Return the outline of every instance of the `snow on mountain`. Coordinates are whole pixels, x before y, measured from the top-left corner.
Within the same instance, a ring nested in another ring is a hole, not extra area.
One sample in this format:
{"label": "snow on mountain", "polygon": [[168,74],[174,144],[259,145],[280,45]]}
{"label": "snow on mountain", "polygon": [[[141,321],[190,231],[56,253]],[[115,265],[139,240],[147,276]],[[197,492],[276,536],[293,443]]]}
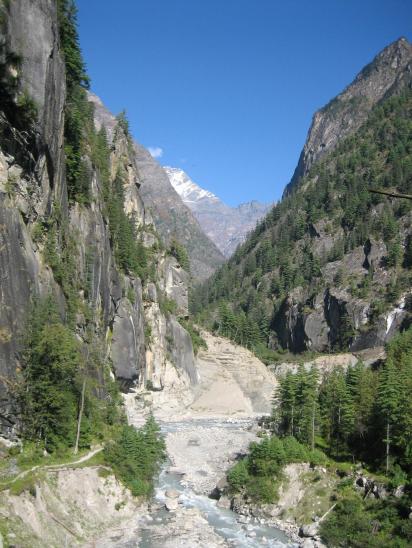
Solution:
{"label": "snow on mountain", "polygon": [[182,169],[166,166],[164,168],[172,185],[183,201],[192,211],[204,231],[226,257],[230,257],[238,245],[244,241],[246,235],[267,212],[271,206],[270,204],[263,204],[256,201],[241,204],[235,208],[229,206],[222,202],[217,196],[193,182]]}
{"label": "snow on mountain", "polygon": [[196,202],[205,198],[215,201],[219,201],[219,199],[212,193],[202,188],[192,181],[183,170],[167,166],[163,168],[166,172],[172,185],[181,197],[185,203],[192,202]]}

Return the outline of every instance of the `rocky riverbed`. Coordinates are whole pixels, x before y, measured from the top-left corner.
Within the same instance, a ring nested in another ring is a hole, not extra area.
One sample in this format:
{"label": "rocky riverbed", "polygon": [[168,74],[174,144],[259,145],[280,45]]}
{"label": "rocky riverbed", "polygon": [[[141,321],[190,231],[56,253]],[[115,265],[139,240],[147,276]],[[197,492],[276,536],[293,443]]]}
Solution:
{"label": "rocky riverbed", "polygon": [[212,548],[221,546],[236,547],[248,547],[269,546],[278,548],[295,545],[277,528],[269,526],[262,520],[245,520],[244,516],[234,513],[230,508],[209,496],[237,457],[246,451],[250,442],[256,439],[255,424],[249,420],[234,420],[204,419],[206,420],[188,421],[162,424],[165,435],[170,460],[160,475],[156,492],[154,510],[146,519],[138,546],[143,548],[162,547],[204,547]]}
{"label": "rocky riverbed", "polygon": [[249,518],[231,511],[229,501],[224,498],[217,500],[209,497],[219,483],[223,482],[227,471],[239,457],[246,453],[251,442],[258,439],[258,417],[270,413],[272,393],[277,383],[274,375],[249,351],[233,344],[228,340],[203,333],[209,349],[200,351],[196,361],[199,380],[197,385],[183,391],[181,386],[169,387],[160,392],[143,392],[127,398],[127,409],[130,423],[140,426],[145,411],[153,411],[165,435],[169,460],[160,475],[151,512],[142,519],[139,528],[139,540],[134,543],[117,543],[112,546],[138,546],[142,548],[173,547],[252,547],[269,546],[278,548],[296,545],[279,528],[268,526],[265,520]]}

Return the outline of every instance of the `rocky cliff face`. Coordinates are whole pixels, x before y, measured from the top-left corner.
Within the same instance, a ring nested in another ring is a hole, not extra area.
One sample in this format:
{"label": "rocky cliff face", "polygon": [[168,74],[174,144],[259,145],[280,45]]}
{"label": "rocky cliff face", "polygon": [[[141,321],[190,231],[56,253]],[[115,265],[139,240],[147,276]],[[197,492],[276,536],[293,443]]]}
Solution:
{"label": "rocky cliff face", "polygon": [[409,85],[412,80],[412,46],[405,38],[401,38],[381,51],[370,64],[363,68],[353,81],[343,92],[333,99],[324,107],[315,113],[308,135],[297,166],[290,183],[286,186],[285,193],[289,192],[298,184],[300,179],[308,174],[311,166],[329,152],[345,137],[355,132],[365,122],[371,109],[384,98],[394,94]]}
{"label": "rocky cliff face", "polygon": [[[111,185],[118,173],[122,172],[123,211],[134,224],[134,229],[148,256],[150,274],[143,279],[120,268],[114,252],[114,243],[104,198],[103,177],[94,160],[92,151],[84,160],[90,192],[89,203],[68,203],[64,156],[64,116],[66,89],[64,62],[59,47],[59,35],[55,2],[51,0],[15,0],[2,9],[2,42],[0,58],[2,92],[14,90],[0,106],[0,347],[0,427],[3,435],[12,436],[16,427],[15,380],[21,368],[21,344],[29,309],[34,298],[51,294],[58,303],[64,320],[71,310],[73,328],[85,347],[91,337],[109,359],[112,371],[125,390],[150,382],[162,388],[168,370],[175,369],[177,378],[189,383],[197,381],[191,339],[175,317],[161,305],[167,299],[176,299],[178,315],[187,315],[187,275],[173,257],[167,256],[161,245],[152,218],[139,190],[142,183],[139,156],[123,128],[107,125],[110,141],[107,184]],[[34,120],[22,128],[22,105],[29,100],[36,105]]]}
{"label": "rocky cliff face", "polygon": [[267,213],[271,206],[254,201],[241,204],[236,207],[230,207],[223,203],[218,197],[194,183],[183,170],[178,168],[164,167],[172,185],[183,201],[192,211],[206,235],[213,241],[225,257],[230,257],[239,244],[243,243],[248,233],[255,228],[258,221]]}
{"label": "rocky cliff face", "polygon": [[[153,217],[156,227],[164,242],[168,245],[174,237],[188,250],[191,268],[191,273],[196,280],[206,280],[224,260],[222,254],[207,236],[190,210],[183,202],[171,184],[164,170],[143,146],[135,141],[133,144],[135,152],[136,167],[141,185],[140,191],[147,207]],[[89,94],[90,100],[94,105],[95,109],[96,124],[106,126],[109,136],[113,133],[116,122],[115,117],[107,110],[99,98],[93,94]]]}

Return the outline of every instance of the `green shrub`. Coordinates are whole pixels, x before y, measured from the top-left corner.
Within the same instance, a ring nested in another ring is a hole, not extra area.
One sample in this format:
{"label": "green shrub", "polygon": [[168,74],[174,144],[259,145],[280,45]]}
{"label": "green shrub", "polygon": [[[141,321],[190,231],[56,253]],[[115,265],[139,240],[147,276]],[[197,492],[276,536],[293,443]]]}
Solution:
{"label": "green shrub", "polygon": [[320,532],[323,541],[329,546],[369,548],[406,548],[411,546],[412,538],[411,520],[408,519],[410,501],[404,499],[400,501],[396,499],[382,500],[363,500],[352,490],[351,494],[347,489],[345,498],[339,501],[334,509],[321,525]]}
{"label": "green shrub", "polygon": [[207,344],[201,335],[200,332],[193,324],[190,320],[179,319],[180,323],[189,334],[191,338],[194,352],[196,356],[200,348],[207,349]]}
{"label": "green shrub", "polygon": [[231,489],[237,492],[244,488],[247,484],[249,479],[248,466],[247,459],[243,459],[235,464],[229,471],[227,477],[229,485]]}
{"label": "green shrub", "polygon": [[298,442],[293,436],[288,436],[282,439],[283,444],[285,453],[285,457],[288,462],[303,462],[309,460],[309,452],[305,446]]}
{"label": "green shrub", "polygon": [[159,306],[161,311],[163,315],[167,315],[171,314],[174,315],[177,311],[177,304],[173,299],[169,299],[166,295],[160,294],[159,295]]}
{"label": "green shrub", "polygon": [[265,477],[256,477],[248,482],[248,494],[252,499],[260,502],[269,504],[277,502],[278,498],[278,490],[280,481],[280,477],[276,479],[269,477],[263,476]]}
{"label": "green shrub", "polygon": [[18,496],[24,492],[29,492],[32,496],[36,496],[36,477],[30,473],[22,477],[11,483],[9,488],[11,495]]}
{"label": "green shrub", "polygon": [[188,254],[186,248],[175,239],[172,239],[170,246],[169,253],[176,258],[182,268],[188,272],[190,271],[190,263]]}
{"label": "green shrub", "polygon": [[128,425],[123,425],[114,440],[106,445],[104,452],[106,462],[113,468],[115,474],[131,491],[134,496],[151,496],[153,489],[153,482],[154,476],[158,473],[160,466],[166,455],[165,450],[165,444],[159,428],[153,417],[154,416],[150,416],[143,427],[139,431]]}
{"label": "green shrub", "polygon": [[318,448],[308,452],[308,459],[311,465],[314,466],[323,466],[327,464],[328,460],[327,456],[321,451]]}

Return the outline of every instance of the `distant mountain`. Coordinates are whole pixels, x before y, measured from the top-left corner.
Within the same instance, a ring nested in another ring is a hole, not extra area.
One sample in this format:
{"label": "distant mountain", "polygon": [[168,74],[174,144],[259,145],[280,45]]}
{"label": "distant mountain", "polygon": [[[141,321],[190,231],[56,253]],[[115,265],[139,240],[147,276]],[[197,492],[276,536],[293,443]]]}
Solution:
{"label": "distant mountain", "polygon": [[[137,169],[141,186],[140,193],[146,206],[152,215],[156,227],[165,243],[169,244],[173,237],[186,247],[190,259],[191,273],[196,280],[205,280],[224,262],[224,258],[216,246],[206,235],[190,209],[185,205],[179,195],[172,186],[166,173],[156,160],[152,157],[148,150],[135,141],[134,146]],[[112,138],[116,120],[96,95],[89,93],[89,100],[94,104],[96,122],[104,125],[110,139]]]}
{"label": "distant mountain", "polygon": [[255,228],[256,224],[268,211],[271,205],[253,201],[239,205],[235,208],[230,207],[221,201],[217,196],[194,183],[182,169],[170,167],[164,167],[172,185],[183,201],[192,211],[206,235],[211,239],[226,257],[230,257],[238,245],[244,241],[248,232]]}

